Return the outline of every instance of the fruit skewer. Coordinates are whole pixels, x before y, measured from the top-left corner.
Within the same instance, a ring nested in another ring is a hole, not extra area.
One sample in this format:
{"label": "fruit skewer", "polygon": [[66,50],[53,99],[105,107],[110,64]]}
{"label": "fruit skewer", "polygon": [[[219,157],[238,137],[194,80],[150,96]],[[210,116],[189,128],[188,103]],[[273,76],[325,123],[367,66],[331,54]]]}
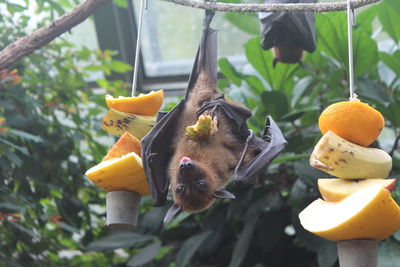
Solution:
{"label": "fruit skewer", "polygon": [[144,172],[141,156],[141,141],[137,138],[142,138],[153,126],[155,122],[155,114],[160,108],[163,102],[164,95],[163,90],[136,97],[122,97],[114,98],[110,96],[106,96],[106,103],[109,108],[108,112],[104,117],[102,123],[102,128],[107,132],[121,137],[109,151],[101,163],[89,169],[85,174],[93,183],[102,189],[107,192],[106,197],[106,225],[115,229],[133,229],[137,227],[141,196],[150,194],[149,187]]}
{"label": "fruit skewer", "polygon": [[[379,149],[365,147],[377,138],[384,124],[382,115],[366,104],[355,101],[348,101],[334,104],[330,106],[321,114],[319,124],[321,131],[324,135],[315,147],[310,159],[310,165],[337,177],[340,179],[319,179],[318,183],[321,195],[324,199],[317,199],[299,214],[300,221],[305,229],[323,238],[337,242],[339,261],[341,267],[357,267],[361,266],[372,267],[377,266],[377,253],[380,240],[386,239],[396,231],[400,229],[400,209],[396,202],[392,199],[390,191],[394,189],[395,179],[384,179],[389,176],[392,165],[392,159],[387,153]],[[357,120],[356,128],[351,122]],[[365,127],[360,133],[360,127]]]}

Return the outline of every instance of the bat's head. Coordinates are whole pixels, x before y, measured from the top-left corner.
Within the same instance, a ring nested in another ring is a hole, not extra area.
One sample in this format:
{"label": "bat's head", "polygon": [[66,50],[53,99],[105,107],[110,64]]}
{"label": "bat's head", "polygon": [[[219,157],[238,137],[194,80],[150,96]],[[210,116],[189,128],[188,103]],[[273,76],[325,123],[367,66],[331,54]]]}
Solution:
{"label": "bat's head", "polygon": [[181,210],[189,212],[198,212],[209,208],[214,202],[216,198],[236,198],[233,194],[220,188],[218,181],[218,177],[214,174],[212,170],[200,162],[196,162],[188,157],[183,157],[179,162],[179,167],[176,171],[176,182],[171,185],[172,192],[175,204],[168,211],[164,221],[168,221]]}
{"label": "bat's head", "polygon": [[274,68],[278,61],[279,62],[290,64],[300,63],[303,55],[303,49],[299,47],[293,46],[286,46],[280,45],[278,46],[274,46],[273,49],[274,59],[273,66]]}

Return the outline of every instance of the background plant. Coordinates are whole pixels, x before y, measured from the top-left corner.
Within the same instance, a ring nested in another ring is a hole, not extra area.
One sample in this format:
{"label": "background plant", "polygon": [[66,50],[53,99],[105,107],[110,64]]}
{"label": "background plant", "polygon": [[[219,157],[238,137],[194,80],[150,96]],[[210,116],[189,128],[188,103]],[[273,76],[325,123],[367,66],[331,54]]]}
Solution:
{"label": "background plant", "polygon": [[[1,194],[0,255],[2,262],[24,266],[34,263],[41,266],[63,265],[68,266],[108,266],[118,264],[156,266],[334,266],[337,262],[335,243],[323,240],[304,231],[299,224],[297,215],[309,203],[318,197],[316,179],[327,175],[310,168],[308,164],[309,153],[320,136],[317,124],[319,114],[328,104],[348,98],[346,19],[344,13],[316,14],[318,50],[304,57],[304,67],[279,64],[272,70],[272,52],[260,50],[256,16],[227,15],[227,19],[244,31],[255,35],[243,47],[249,64],[242,69],[237,69],[225,58],[219,59],[219,66],[224,77],[219,80],[219,87],[231,97],[251,108],[254,114],[248,125],[257,132],[263,129],[266,115],[271,115],[277,121],[289,143],[285,151],[263,174],[264,182],[260,185],[241,188],[231,184],[229,188],[238,198],[232,201],[220,201],[208,211],[192,215],[183,213],[165,227],[162,222],[167,207],[153,209],[150,197],[142,198],[140,222],[138,229],[132,232],[109,231],[102,224],[104,220],[104,193],[86,182],[82,174],[105,154],[106,148],[100,141],[104,133],[99,128],[99,122],[105,111],[102,94],[96,95],[85,80],[92,71],[100,71],[108,75],[111,71],[127,71],[129,66],[113,60],[111,51],[93,51],[76,47],[62,39],[29,57],[16,66],[17,71],[1,72],[0,97],[0,168]],[[357,93],[363,101],[368,102],[384,114],[387,126],[375,145],[392,153],[394,165],[391,176],[398,177],[400,169],[398,144],[400,137],[399,49],[400,33],[400,18],[395,10],[400,10],[400,1],[383,1],[358,14],[353,36]],[[400,235],[396,234],[381,244],[379,266],[397,266],[400,256]],[[0,42],[7,43],[9,34],[23,34],[28,18],[21,17],[15,28],[10,17],[23,10],[13,5],[8,16],[2,15],[0,25],[4,33],[0,35]],[[125,88],[123,82],[101,79],[96,83],[112,93]],[[69,251],[69,258],[62,258],[63,251]],[[86,67],[78,67],[78,61],[87,63]],[[393,195],[398,198],[398,189]]]}

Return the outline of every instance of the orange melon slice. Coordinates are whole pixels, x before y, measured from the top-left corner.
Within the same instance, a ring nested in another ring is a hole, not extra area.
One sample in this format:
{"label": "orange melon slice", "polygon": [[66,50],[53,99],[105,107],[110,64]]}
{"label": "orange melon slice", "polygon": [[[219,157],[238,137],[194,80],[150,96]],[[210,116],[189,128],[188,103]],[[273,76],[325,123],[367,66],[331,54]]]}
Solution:
{"label": "orange melon slice", "polygon": [[148,184],[145,175],[141,158],[135,152],[131,152],[121,157],[110,159],[102,162],[88,170],[85,174],[92,182],[107,192],[116,191],[131,191],[136,192],[142,195],[149,195],[150,193]]}
{"label": "orange melon slice", "polygon": [[139,115],[152,116],[156,114],[161,107],[163,103],[164,97],[164,90],[159,90],[157,91],[153,91],[147,94],[136,96],[138,97],[121,97],[115,98],[110,95],[106,95],[105,101],[108,107],[117,110],[121,112],[129,113]]}
{"label": "orange melon slice", "polygon": [[117,158],[122,156],[131,152],[135,152],[138,156],[141,156],[141,144],[140,140],[128,132],[125,132],[118,140],[112,148],[111,148],[103,159],[103,161],[105,161],[113,158]]}

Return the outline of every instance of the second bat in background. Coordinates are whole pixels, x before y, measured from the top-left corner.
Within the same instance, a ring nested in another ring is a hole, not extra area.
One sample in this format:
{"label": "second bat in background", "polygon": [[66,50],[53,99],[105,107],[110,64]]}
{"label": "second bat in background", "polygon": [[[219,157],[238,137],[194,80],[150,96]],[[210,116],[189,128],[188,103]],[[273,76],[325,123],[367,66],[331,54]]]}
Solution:
{"label": "second bat in background", "polygon": [[[315,19],[314,13],[309,12],[297,13],[273,12],[259,12],[259,18],[261,22],[261,46],[264,50],[273,49],[274,56],[273,67],[279,62],[290,64],[302,63],[301,62],[304,50],[311,52],[315,51],[316,47],[314,23]],[[314,3],[316,0],[266,0],[265,3]]]}

